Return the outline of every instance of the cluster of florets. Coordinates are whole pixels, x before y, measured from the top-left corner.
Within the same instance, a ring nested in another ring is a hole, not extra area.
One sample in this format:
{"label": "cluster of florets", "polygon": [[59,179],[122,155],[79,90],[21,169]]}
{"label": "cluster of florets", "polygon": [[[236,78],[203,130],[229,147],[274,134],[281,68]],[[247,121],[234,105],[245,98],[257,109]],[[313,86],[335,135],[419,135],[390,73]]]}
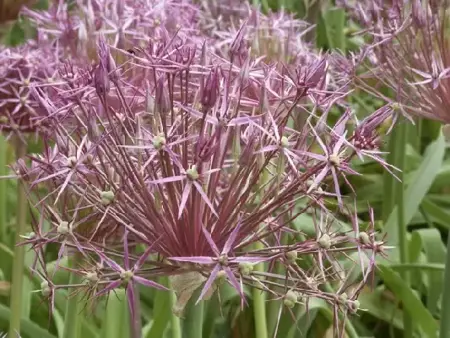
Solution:
{"label": "cluster of florets", "polygon": [[[43,248],[49,243],[60,243],[59,259],[68,253],[79,255],[80,267],[71,271],[85,277],[85,283],[73,286],[98,297],[125,286],[134,313],[134,287],[138,284],[165,290],[154,278],[163,275],[173,276],[172,287],[179,294],[185,279],[201,290],[199,299],[204,299],[223,283],[229,283],[245,302],[244,284],[261,289],[290,308],[313,297],[321,298],[343,311],[355,312],[358,308],[357,296],[374,268],[376,254],[383,254],[385,247],[375,236],[372,219],[367,232],[359,232],[356,210],[344,213],[352,220],[353,228],[345,229],[336,215],[345,208],[348,198],[341,194],[342,184],[351,189],[347,176],[359,174],[352,168],[352,159],[369,157],[388,167],[380,156],[377,128],[394,112],[388,105],[359,122],[344,102],[348,84],[334,80],[329,70],[330,56],[297,51],[288,63],[276,62],[272,55],[267,63],[261,55],[253,55],[246,32],[261,33],[250,27],[251,19],[268,24],[272,21],[256,14],[241,25],[227,45],[218,47],[207,42],[197,43],[179,32],[181,28],[170,29],[162,26],[159,41],[144,41],[139,35],[128,33],[140,42],[131,50],[119,41],[134,24],[127,21],[111,43],[101,36],[95,48],[95,64],[84,67],[77,62],[60,65],[57,80],[46,84],[34,83],[30,89],[43,115],[52,117],[52,134],[47,137],[45,151],[31,156],[30,166],[21,160],[16,167],[18,175],[28,185],[32,202],[40,211],[41,218],[25,241],[36,250],[38,261],[43,261]],[[352,252],[358,254],[362,278],[357,287],[344,293],[347,272],[340,263]],[[293,226],[299,215],[310,215],[315,222],[315,234],[309,237]],[[59,287],[44,273],[43,295],[51,297]],[[125,3],[113,13],[129,15],[132,8],[148,19],[140,9]],[[57,24],[58,10],[33,16]],[[307,272],[297,264],[306,256],[314,262],[315,269]],[[341,116],[335,124],[327,121],[331,108],[340,111]],[[338,293],[326,292],[320,286],[333,282]],[[190,294],[177,304],[176,312],[181,312]],[[110,22],[109,14],[94,15],[89,18],[104,18],[104,24]],[[275,263],[281,263],[281,272],[271,271]],[[92,0],[87,12],[97,10]],[[264,265],[264,269],[254,270],[255,264]],[[100,25],[91,23],[97,33]]]}
{"label": "cluster of florets", "polygon": [[[407,115],[422,117],[440,121],[446,123],[450,123],[450,115],[447,110],[450,103],[450,60],[448,56],[449,42],[448,27],[449,13],[447,9],[449,4],[448,0],[426,1],[415,0],[403,1],[396,0],[391,2],[381,1],[340,1],[363,27],[365,35],[369,37],[368,49],[372,57],[365,74],[356,79],[357,85],[370,93],[384,100],[389,101],[379,88],[388,87],[396,94],[397,111]],[[374,79],[378,81],[379,85],[374,85]]]}

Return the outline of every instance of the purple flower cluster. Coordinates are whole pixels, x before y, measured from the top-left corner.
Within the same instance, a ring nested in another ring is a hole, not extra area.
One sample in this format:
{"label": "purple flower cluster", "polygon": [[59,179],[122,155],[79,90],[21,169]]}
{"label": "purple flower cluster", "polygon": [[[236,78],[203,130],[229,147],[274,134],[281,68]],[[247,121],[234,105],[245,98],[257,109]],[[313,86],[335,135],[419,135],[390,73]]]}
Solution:
{"label": "purple flower cluster", "polygon": [[450,39],[448,33],[448,24],[449,16],[447,0],[427,1],[414,0],[402,1],[398,0],[386,1],[341,1],[342,5],[348,8],[358,22],[365,28],[364,33],[370,37],[370,52],[373,58],[367,73],[364,77],[372,80],[377,79],[380,85],[376,86],[360,79],[358,83],[362,88],[374,95],[383,99],[388,100],[378,88],[382,86],[390,88],[396,95],[398,110],[407,115],[432,119],[446,123],[450,123],[450,116],[448,112],[448,107],[450,103],[450,60],[449,55]]}
{"label": "purple flower cluster", "polygon": [[[160,289],[166,288],[153,280],[159,276],[173,276],[172,287],[180,294],[180,278],[194,279],[203,299],[223,283],[230,283],[245,303],[244,284],[258,288],[279,299],[289,308],[312,297],[322,298],[341,311],[354,313],[358,308],[357,296],[375,268],[375,255],[384,254],[384,242],[377,239],[371,220],[368,232],[359,231],[357,213],[346,209],[350,198],[342,193],[343,186],[352,189],[347,177],[356,174],[352,160],[370,158],[390,169],[381,157],[378,127],[395,112],[389,104],[360,121],[344,101],[349,93],[348,75],[339,79],[338,57],[315,54],[300,40],[301,32],[310,28],[283,13],[266,16],[253,10],[225,13],[216,30],[208,11],[225,11],[220,7],[198,8],[186,1],[126,1],[93,0],[78,2],[73,10],[61,1],[45,12],[25,10],[25,14],[38,26],[37,48],[23,47],[24,51],[5,51],[6,70],[19,52],[25,61],[17,57],[16,73],[5,73],[6,83],[0,94],[9,97],[4,101],[6,116],[23,128],[33,121],[45,120],[52,133],[45,133],[45,150],[17,163],[16,171],[28,188],[30,201],[41,212],[25,242],[36,251],[36,264],[44,261],[44,251],[48,243],[60,243],[58,259],[73,254],[79,258],[79,269],[71,271],[83,276],[86,283],[70,286],[99,297],[117,288],[126,287],[131,315],[136,313],[135,294],[137,284]],[[358,264],[363,277],[357,287],[347,294],[344,289],[347,272],[339,264],[353,252],[359,254]],[[311,215],[315,222],[315,236],[306,237],[292,225],[300,215]],[[33,61],[43,52],[52,51],[51,71],[33,68]],[[337,216],[337,209],[345,210],[353,225],[353,231],[344,231]],[[43,294],[51,298],[56,289],[68,286],[54,285],[48,273],[43,282]],[[310,257],[318,268],[305,272],[296,263],[304,257]],[[338,293],[325,292],[320,286],[330,282],[340,285]],[[332,124],[327,117],[332,109],[340,111],[340,118]],[[284,266],[281,273],[273,271],[275,262]],[[254,269],[255,264],[264,264],[264,271]]]}

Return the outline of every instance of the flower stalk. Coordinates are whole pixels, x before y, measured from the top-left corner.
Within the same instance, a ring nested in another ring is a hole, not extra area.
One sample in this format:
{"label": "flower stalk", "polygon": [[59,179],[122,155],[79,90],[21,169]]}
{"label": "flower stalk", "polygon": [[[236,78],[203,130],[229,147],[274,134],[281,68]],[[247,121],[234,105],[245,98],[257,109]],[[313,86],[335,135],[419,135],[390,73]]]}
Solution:
{"label": "flower stalk", "polygon": [[[14,249],[14,261],[12,269],[12,277],[10,303],[11,316],[8,334],[8,337],[15,337],[19,334],[20,336],[20,327],[22,315],[22,307],[23,297],[28,296],[23,294],[23,288],[25,275],[23,274],[25,263],[25,246],[16,245]],[[21,236],[25,234],[27,230],[27,209],[28,203],[25,185],[20,180],[17,184],[17,208],[15,234],[15,243],[20,243],[22,240]],[[15,155],[18,160],[24,158],[27,152],[27,145],[19,138],[15,138]]]}

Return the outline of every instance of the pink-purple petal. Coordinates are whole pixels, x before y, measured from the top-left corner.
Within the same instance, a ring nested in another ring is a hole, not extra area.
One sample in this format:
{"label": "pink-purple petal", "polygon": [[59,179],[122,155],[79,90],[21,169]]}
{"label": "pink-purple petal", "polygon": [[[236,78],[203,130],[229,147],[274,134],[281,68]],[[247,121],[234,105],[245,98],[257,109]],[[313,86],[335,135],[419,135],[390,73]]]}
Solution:
{"label": "pink-purple petal", "polygon": [[149,287],[154,288],[161,290],[165,290],[168,291],[169,289],[164,286],[160,284],[144,278],[139,276],[134,275],[132,278],[136,283]]}
{"label": "pink-purple petal", "polygon": [[183,262],[189,262],[201,264],[212,264],[217,263],[211,257],[207,256],[191,256],[189,257],[170,257],[169,259],[171,260]]}
{"label": "pink-purple petal", "polygon": [[204,286],[198,299],[195,304],[198,304],[203,298],[210,288],[214,282],[216,278],[219,271],[220,271],[221,267],[218,263],[212,271],[207,281],[206,281]]}

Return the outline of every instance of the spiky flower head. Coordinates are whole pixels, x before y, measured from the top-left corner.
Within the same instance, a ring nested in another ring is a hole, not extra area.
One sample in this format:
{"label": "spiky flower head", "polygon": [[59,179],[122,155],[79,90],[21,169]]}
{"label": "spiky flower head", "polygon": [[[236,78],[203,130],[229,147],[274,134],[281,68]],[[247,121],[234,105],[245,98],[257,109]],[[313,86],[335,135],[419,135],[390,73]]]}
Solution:
{"label": "spiky flower head", "polygon": [[427,1],[411,0],[409,1],[393,1],[389,3],[381,1],[344,2],[354,16],[364,27],[371,41],[371,51],[372,56],[370,70],[360,78],[359,84],[365,90],[383,99],[388,100],[373,84],[374,79],[379,80],[380,84],[387,86],[395,93],[399,111],[405,114],[437,120],[446,123],[450,123],[450,116],[448,112],[450,83],[450,61],[448,54],[450,44],[448,24],[449,20],[448,1]]}
{"label": "spiky flower head", "polygon": [[[48,123],[46,112],[41,109],[39,101],[34,95],[32,89],[35,84],[47,84],[52,81],[52,77],[55,73],[53,57],[44,51],[33,48],[29,43],[22,46],[13,48],[6,48],[0,52],[0,75],[2,79],[0,86],[0,130],[9,133],[19,134],[26,133],[33,133],[37,131],[43,132]],[[52,95],[54,90],[48,89],[48,94]],[[48,62],[41,62],[45,59]]]}
{"label": "spiky flower head", "polygon": [[[354,135],[369,135],[389,115],[376,112],[375,118],[363,120],[357,127],[358,134],[347,133],[348,122],[353,115],[348,109],[333,127],[326,126],[326,114],[317,120],[316,108],[331,106],[346,95],[345,91],[329,87],[327,58],[320,56],[309,63],[293,63],[288,67],[254,58],[245,46],[237,48],[240,60],[232,52],[227,59],[209,50],[205,44],[195,45],[174,34],[157,44],[150,43],[136,55],[127,55],[128,72],[118,71],[123,65],[111,54],[112,47],[100,39],[98,61],[94,68],[92,81],[78,82],[71,80],[57,86],[61,99],[45,107],[72,116],[58,125],[43,154],[32,156],[32,166],[18,165],[18,173],[37,197],[42,219],[35,224],[35,236],[25,242],[39,249],[44,243],[55,242],[76,251],[87,260],[81,262],[80,273],[96,281],[78,286],[98,297],[118,288],[127,288],[131,314],[135,313],[134,289],[137,284],[164,289],[152,279],[161,275],[175,275],[172,285],[177,285],[178,302],[175,311],[179,313],[197,288],[201,288],[199,300],[206,298],[224,283],[230,283],[245,304],[244,284],[269,292],[275,299],[283,299],[289,310],[300,300],[318,296],[341,310],[348,310],[339,295],[322,291],[318,286],[327,282],[342,283],[343,270],[337,262],[352,252],[363,254],[382,248],[382,243],[371,240],[361,243],[354,239],[359,235],[349,233],[333,214],[348,199],[340,193],[342,184],[349,185],[347,176],[359,174],[352,168],[352,159],[357,156],[380,160],[372,143],[370,149]],[[306,237],[294,224],[301,214],[313,220],[315,231]],[[283,267],[281,274],[252,268],[264,262],[270,267],[278,261]],[[311,258],[316,268],[304,270],[298,265],[306,255]],[[367,281],[367,271],[373,271],[372,263],[365,271],[360,287]],[[285,246],[282,239],[291,235],[296,240]],[[44,219],[53,224],[49,232],[43,228]],[[349,302],[357,298],[359,288],[347,298]],[[188,51],[186,58],[176,57],[180,51]],[[228,47],[240,39],[238,31]]]}

